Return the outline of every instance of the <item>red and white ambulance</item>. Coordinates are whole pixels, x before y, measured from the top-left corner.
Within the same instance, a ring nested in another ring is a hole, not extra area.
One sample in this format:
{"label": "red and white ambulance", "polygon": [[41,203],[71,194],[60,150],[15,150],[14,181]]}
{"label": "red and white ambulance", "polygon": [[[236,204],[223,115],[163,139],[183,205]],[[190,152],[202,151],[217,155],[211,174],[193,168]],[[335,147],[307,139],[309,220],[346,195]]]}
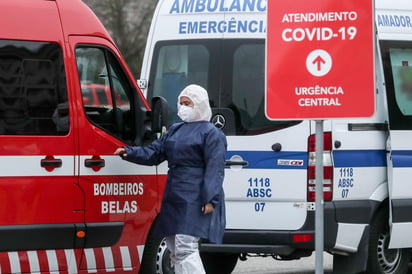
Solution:
{"label": "red and white ambulance", "polygon": [[[150,120],[156,121],[155,125],[160,126],[161,104],[151,110],[137,86],[118,49],[101,23],[88,7],[79,0],[2,0],[0,6],[0,99],[0,273],[136,273],[140,267],[145,243],[160,206],[162,188],[165,176],[158,176],[157,167],[148,167],[127,163],[113,153],[116,148],[123,145],[142,144],[150,135]],[[104,103],[87,104],[84,99],[90,86],[104,86],[112,98]],[[149,116],[156,113],[157,119]]]}

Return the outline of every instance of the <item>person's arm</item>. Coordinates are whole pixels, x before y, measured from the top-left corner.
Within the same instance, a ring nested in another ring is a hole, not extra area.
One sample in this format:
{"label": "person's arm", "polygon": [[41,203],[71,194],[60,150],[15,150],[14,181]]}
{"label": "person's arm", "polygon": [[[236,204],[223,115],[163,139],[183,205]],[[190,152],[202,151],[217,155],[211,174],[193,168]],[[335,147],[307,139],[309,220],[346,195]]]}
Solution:
{"label": "person's arm", "polygon": [[219,203],[222,197],[220,197],[222,189],[224,177],[225,158],[227,146],[226,136],[218,129],[210,131],[205,140],[204,153],[205,168],[204,177],[204,184],[202,190],[202,202],[205,206],[203,207],[210,209],[210,205],[212,208],[212,212],[214,207]]}
{"label": "person's arm", "polygon": [[123,158],[122,159],[139,164],[146,165],[157,165],[166,160],[166,157],[164,149],[164,143],[167,137],[164,134],[160,139],[153,141],[150,145],[146,146],[126,146],[115,149],[117,150],[113,154],[118,155]]}

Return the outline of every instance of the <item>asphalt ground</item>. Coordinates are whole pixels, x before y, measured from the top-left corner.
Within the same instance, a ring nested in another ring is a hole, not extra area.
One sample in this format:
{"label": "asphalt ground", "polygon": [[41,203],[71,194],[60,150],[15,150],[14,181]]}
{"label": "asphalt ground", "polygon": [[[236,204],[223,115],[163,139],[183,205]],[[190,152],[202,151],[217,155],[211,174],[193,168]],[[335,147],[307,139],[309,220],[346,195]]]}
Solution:
{"label": "asphalt ground", "polygon": [[[281,261],[275,260],[271,257],[250,257],[245,261],[241,261],[239,260],[232,274],[281,274],[311,274],[315,273],[315,255],[297,260],[285,261]],[[324,253],[323,260],[324,262],[323,273],[327,274],[332,273],[332,263],[333,259],[331,255],[327,253]]]}
{"label": "asphalt ground", "polygon": [[[270,257],[263,258],[261,257],[255,257],[249,258],[245,261],[241,261],[239,260],[232,274],[315,274],[315,255],[313,254],[312,256],[300,259],[301,260],[283,261],[277,261]],[[324,260],[323,273],[326,274],[332,274],[333,260],[333,256],[327,253],[324,253],[323,262]],[[408,274],[412,274],[412,263],[409,263],[409,269]]]}

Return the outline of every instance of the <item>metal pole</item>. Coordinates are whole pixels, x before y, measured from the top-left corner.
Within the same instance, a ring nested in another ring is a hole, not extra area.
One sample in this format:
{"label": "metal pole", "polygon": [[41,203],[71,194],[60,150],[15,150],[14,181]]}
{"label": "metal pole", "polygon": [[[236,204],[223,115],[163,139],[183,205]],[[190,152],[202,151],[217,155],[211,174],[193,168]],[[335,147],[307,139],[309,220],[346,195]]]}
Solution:
{"label": "metal pole", "polygon": [[315,171],[316,177],[316,182],[315,213],[315,249],[316,263],[315,261],[316,274],[323,274],[323,260],[324,238],[324,211],[323,188],[323,149],[324,145],[323,134],[323,120],[316,120],[316,134],[315,138],[316,144],[316,167]]}

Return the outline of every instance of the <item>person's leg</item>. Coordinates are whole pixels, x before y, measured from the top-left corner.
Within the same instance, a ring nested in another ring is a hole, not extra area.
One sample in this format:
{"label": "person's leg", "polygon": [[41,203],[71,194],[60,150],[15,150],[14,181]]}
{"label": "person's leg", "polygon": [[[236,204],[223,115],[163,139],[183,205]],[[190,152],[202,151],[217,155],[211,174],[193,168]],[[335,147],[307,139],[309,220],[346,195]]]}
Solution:
{"label": "person's leg", "polygon": [[199,237],[194,237],[189,235],[177,234],[175,238],[175,256],[176,260],[175,267],[175,274],[206,274],[200,257],[198,245]]}

